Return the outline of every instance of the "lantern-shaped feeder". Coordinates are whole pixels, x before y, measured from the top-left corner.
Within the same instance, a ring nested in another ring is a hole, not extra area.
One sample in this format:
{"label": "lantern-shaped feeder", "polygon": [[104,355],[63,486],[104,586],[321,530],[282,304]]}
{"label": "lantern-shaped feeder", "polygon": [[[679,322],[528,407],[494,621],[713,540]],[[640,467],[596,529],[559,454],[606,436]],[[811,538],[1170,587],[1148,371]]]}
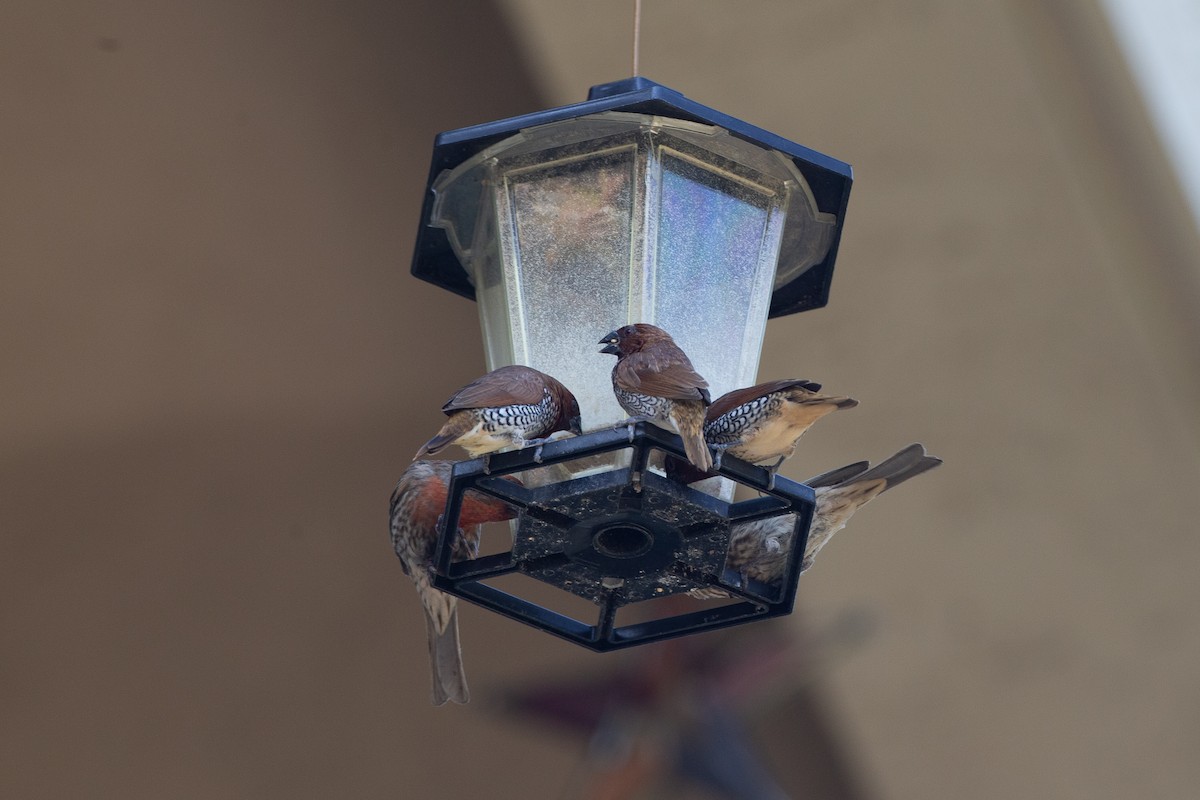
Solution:
{"label": "lantern-shaped feeder", "polygon": [[[727,457],[717,485],[704,492],[664,477],[655,467],[666,455],[684,456],[677,437],[647,425],[612,430],[625,417],[610,387],[613,358],[598,354],[599,337],[625,324],[647,321],[668,331],[708,382],[713,397],[755,382],[766,319],[825,305],[851,183],[850,166],[717,112],[647,79],[635,78],[594,87],[587,102],[441,134],[437,137],[412,274],[478,301],[488,369],[520,363],[554,375],[573,391],[580,403],[585,436],[544,446],[540,463],[525,451],[491,456],[488,475],[478,460],[456,464],[445,523],[453,531],[462,492],[469,489],[505,498],[522,511],[512,551],[477,562],[451,563],[448,537],[442,536],[435,579],[439,587],[595,649],[606,649],[790,611],[798,573],[788,572],[778,591],[749,592],[736,576],[722,575],[730,522],[779,513],[796,513],[796,544],[802,546],[812,508],[812,490],[782,479],[768,492],[765,471]],[[570,621],[486,584],[487,577],[515,570],[597,603],[599,622]],[[690,612],[624,628],[613,621],[617,607],[702,586],[720,586],[742,602],[713,611]],[[731,502],[733,481],[767,492],[756,501]],[[498,478],[507,473],[520,478],[523,488]]]}

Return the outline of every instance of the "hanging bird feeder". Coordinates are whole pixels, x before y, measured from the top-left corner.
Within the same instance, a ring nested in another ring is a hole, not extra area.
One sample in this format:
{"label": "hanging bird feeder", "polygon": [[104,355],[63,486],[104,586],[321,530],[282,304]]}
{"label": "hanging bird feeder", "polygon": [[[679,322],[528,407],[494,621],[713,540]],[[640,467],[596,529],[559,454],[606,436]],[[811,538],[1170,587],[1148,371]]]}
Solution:
{"label": "hanging bird feeder", "polygon": [[[726,458],[715,493],[700,492],[660,475],[648,465],[651,451],[683,457],[678,437],[650,426],[610,429],[626,417],[611,392],[611,360],[596,353],[598,337],[627,323],[648,322],[668,331],[708,382],[713,397],[755,382],[766,319],[825,305],[852,181],[849,165],[717,112],[647,79],[634,78],[593,87],[586,102],[440,134],[436,139],[412,274],[478,302],[488,370],[511,364],[530,366],[554,376],[575,392],[586,435],[544,446],[536,462],[531,451],[495,454],[488,460],[456,463],[445,521],[452,532],[462,493],[469,489],[504,498],[523,511],[511,552],[474,562],[452,563],[449,537],[442,535],[436,567],[438,587],[595,649],[607,649],[791,611],[798,569],[787,572],[780,593],[749,591],[738,578],[721,572],[730,523],[773,514],[798,513],[797,542],[802,544],[812,509],[812,490],[781,478],[770,487],[766,470]],[[668,617],[630,631],[613,625],[614,611],[622,605],[693,588],[698,583],[721,588],[744,605]],[[601,619],[594,625],[571,621],[485,583],[497,570],[522,573],[597,603]],[[767,492],[751,505],[731,502],[734,482]],[[524,487],[497,478],[515,474]]]}

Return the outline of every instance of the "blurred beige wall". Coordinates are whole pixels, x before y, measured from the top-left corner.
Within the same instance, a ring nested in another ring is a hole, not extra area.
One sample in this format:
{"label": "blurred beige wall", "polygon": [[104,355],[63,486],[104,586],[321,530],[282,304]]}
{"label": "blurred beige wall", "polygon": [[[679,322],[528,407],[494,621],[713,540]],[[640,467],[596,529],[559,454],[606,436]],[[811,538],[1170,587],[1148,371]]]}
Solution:
{"label": "blurred beige wall", "polygon": [[[512,681],[625,666],[633,654],[600,658],[474,608],[465,610],[463,638],[475,699],[468,708],[430,709],[419,611],[386,546],[383,511],[393,480],[440,419],[440,402],[483,368],[474,306],[407,276],[433,133],[584,98],[588,86],[629,75],[630,3],[453,2],[421,7],[383,2],[87,3],[13,1],[0,6],[0,616],[0,797],[198,797],[555,796],[574,781],[583,743],[502,719],[493,702]],[[864,510],[800,584],[804,619],[818,626],[852,611],[873,620],[871,638],[822,661],[817,700],[865,793],[882,798],[1187,796],[1200,781],[1198,558],[1200,257],[1169,175],[1092,4],[932,0],[733,4],[646,2],[641,73],[721,110],[854,164],[857,175],[829,307],[769,324],[761,376],[807,376],[862,403],[813,430],[784,473],[797,477],[922,441],[948,464]],[[786,786],[800,746],[783,734],[767,748]]]}

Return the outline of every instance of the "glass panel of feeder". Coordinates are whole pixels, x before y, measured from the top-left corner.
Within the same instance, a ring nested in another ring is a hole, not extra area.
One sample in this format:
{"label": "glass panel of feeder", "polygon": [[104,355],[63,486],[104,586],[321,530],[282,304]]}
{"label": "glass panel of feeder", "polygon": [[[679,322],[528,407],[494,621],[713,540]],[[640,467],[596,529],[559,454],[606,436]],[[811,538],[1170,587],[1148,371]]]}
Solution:
{"label": "glass panel of feeder", "polygon": [[509,316],[509,305],[506,301],[507,290],[500,238],[497,233],[497,220],[496,203],[490,201],[482,203],[475,229],[476,235],[471,251],[472,255],[470,274],[473,280],[483,336],[486,363],[489,369],[517,363],[513,357],[512,321]]}
{"label": "glass panel of feeder", "polygon": [[774,288],[778,288],[794,280],[810,267],[825,260],[832,242],[837,220],[836,214],[819,212],[810,186],[790,156],[778,151],[749,144],[720,128],[695,128],[681,129],[672,127],[673,136],[689,144],[735,163],[748,170],[770,178],[788,198],[780,206],[786,210],[786,219],[775,272]]}
{"label": "glass panel of feeder", "polygon": [[635,147],[627,145],[596,153],[566,158],[507,174],[506,200],[511,214],[511,265],[507,277],[508,312],[514,323],[513,360],[552,374],[577,394],[585,430],[625,418],[611,391],[612,358],[599,354],[599,338],[626,321],[633,221]]}
{"label": "glass panel of feeder", "polygon": [[661,146],[661,195],[658,207],[657,264],[653,286],[647,288],[653,299],[654,323],[669,331],[710,385],[712,397],[755,382],[782,227],[780,208],[785,198],[738,175]]}

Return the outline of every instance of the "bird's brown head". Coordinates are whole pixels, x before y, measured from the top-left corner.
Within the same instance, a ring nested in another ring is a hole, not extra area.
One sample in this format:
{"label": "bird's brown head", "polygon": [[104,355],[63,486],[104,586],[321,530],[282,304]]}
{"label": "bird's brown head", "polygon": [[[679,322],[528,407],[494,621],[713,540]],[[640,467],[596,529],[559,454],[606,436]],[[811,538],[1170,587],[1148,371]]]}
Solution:
{"label": "bird's brown head", "polygon": [[582,435],[581,422],[581,413],[578,401],[572,392],[560,382],[550,376],[546,376],[547,382],[557,397],[559,411],[552,429],[547,433],[551,434],[560,431],[566,431],[576,436]]}
{"label": "bird's brown head", "polygon": [[566,430],[577,436],[582,435],[581,418],[581,411],[577,400],[573,394],[567,391],[567,402],[564,407],[564,411],[560,411],[559,430]]}
{"label": "bird's brown head", "polygon": [[612,355],[623,356],[639,352],[650,345],[662,342],[674,343],[672,337],[664,330],[656,326],[645,323],[637,323],[620,327],[606,335],[599,343],[607,345],[599,352]]}

